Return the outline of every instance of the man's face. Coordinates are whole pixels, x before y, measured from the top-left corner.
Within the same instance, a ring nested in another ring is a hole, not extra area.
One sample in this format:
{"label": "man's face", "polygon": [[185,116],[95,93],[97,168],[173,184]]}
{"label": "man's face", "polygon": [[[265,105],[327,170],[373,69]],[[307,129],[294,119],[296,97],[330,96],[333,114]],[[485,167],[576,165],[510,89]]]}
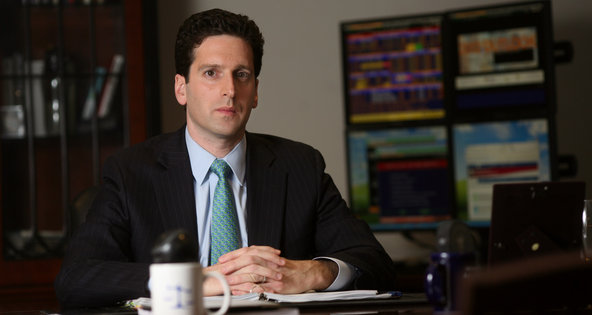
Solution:
{"label": "man's face", "polygon": [[195,58],[189,69],[189,83],[183,76],[175,75],[175,92],[178,102],[182,105],[187,105],[187,124],[190,135],[199,143],[206,141],[219,144],[221,139],[225,144],[238,143],[244,134],[251,110],[257,106],[257,91],[258,81],[255,77],[254,70],[252,49],[247,42],[238,37],[227,35],[208,36],[194,51]]}

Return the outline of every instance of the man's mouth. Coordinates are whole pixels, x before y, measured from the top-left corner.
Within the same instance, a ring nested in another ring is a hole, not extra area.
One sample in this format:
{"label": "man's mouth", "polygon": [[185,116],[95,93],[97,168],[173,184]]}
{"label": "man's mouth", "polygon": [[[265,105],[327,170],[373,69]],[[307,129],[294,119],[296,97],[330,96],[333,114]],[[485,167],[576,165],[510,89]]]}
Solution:
{"label": "man's mouth", "polygon": [[229,114],[235,114],[236,112],[236,110],[232,107],[223,107],[225,108],[221,108],[217,109],[217,111],[222,113]]}

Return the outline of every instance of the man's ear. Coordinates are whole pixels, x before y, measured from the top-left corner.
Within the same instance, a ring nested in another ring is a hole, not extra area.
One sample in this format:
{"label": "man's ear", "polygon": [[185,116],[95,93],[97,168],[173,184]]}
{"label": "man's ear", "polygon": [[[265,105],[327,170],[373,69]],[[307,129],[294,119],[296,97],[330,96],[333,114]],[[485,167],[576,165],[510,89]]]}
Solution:
{"label": "man's ear", "polygon": [[184,106],[187,102],[186,88],[186,84],[185,77],[179,74],[175,74],[175,81],[174,88],[175,96],[179,104]]}
{"label": "man's ear", "polygon": [[252,107],[253,109],[257,107],[258,105],[258,85],[259,81],[260,80],[256,79],[256,87],[254,101]]}

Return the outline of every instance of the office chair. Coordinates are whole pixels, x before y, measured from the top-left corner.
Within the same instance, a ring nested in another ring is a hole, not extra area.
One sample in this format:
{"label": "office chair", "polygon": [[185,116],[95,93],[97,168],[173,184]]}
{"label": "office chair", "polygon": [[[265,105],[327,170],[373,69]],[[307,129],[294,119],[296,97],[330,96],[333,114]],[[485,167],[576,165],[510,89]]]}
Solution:
{"label": "office chair", "polygon": [[473,274],[462,282],[460,290],[460,296],[461,314],[539,314],[543,313],[556,314],[592,314],[592,264],[585,263],[579,251],[558,252],[495,265],[486,270]]}
{"label": "office chair", "polygon": [[85,189],[76,196],[73,201],[70,205],[69,210],[67,221],[67,235],[69,239],[78,227],[85,221],[86,215],[96,196],[99,190],[99,186],[92,186]]}

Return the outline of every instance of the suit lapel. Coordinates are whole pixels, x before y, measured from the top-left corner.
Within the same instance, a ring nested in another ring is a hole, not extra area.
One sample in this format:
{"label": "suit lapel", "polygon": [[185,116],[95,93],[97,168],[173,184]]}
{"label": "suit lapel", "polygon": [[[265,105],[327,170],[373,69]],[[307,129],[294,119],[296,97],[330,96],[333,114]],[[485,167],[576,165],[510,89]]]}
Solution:
{"label": "suit lapel", "polygon": [[186,147],[185,140],[185,128],[181,128],[180,130],[172,134],[169,138],[162,142],[160,147],[156,148],[157,160],[162,167],[158,169],[154,177],[154,189],[162,223],[165,231],[179,228],[183,228],[197,238],[197,221],[195,209],[194,185],[189,158]]}
{"label": "suit lapel", "polygon": [[267,245],[279,249],[282,242],[282,232],[284,225],[284,217],[286,193],[287,172],[277,163],[275,155],[265,139],[253,134],[247,133],[247,227],[248,231],[249,245]]}

